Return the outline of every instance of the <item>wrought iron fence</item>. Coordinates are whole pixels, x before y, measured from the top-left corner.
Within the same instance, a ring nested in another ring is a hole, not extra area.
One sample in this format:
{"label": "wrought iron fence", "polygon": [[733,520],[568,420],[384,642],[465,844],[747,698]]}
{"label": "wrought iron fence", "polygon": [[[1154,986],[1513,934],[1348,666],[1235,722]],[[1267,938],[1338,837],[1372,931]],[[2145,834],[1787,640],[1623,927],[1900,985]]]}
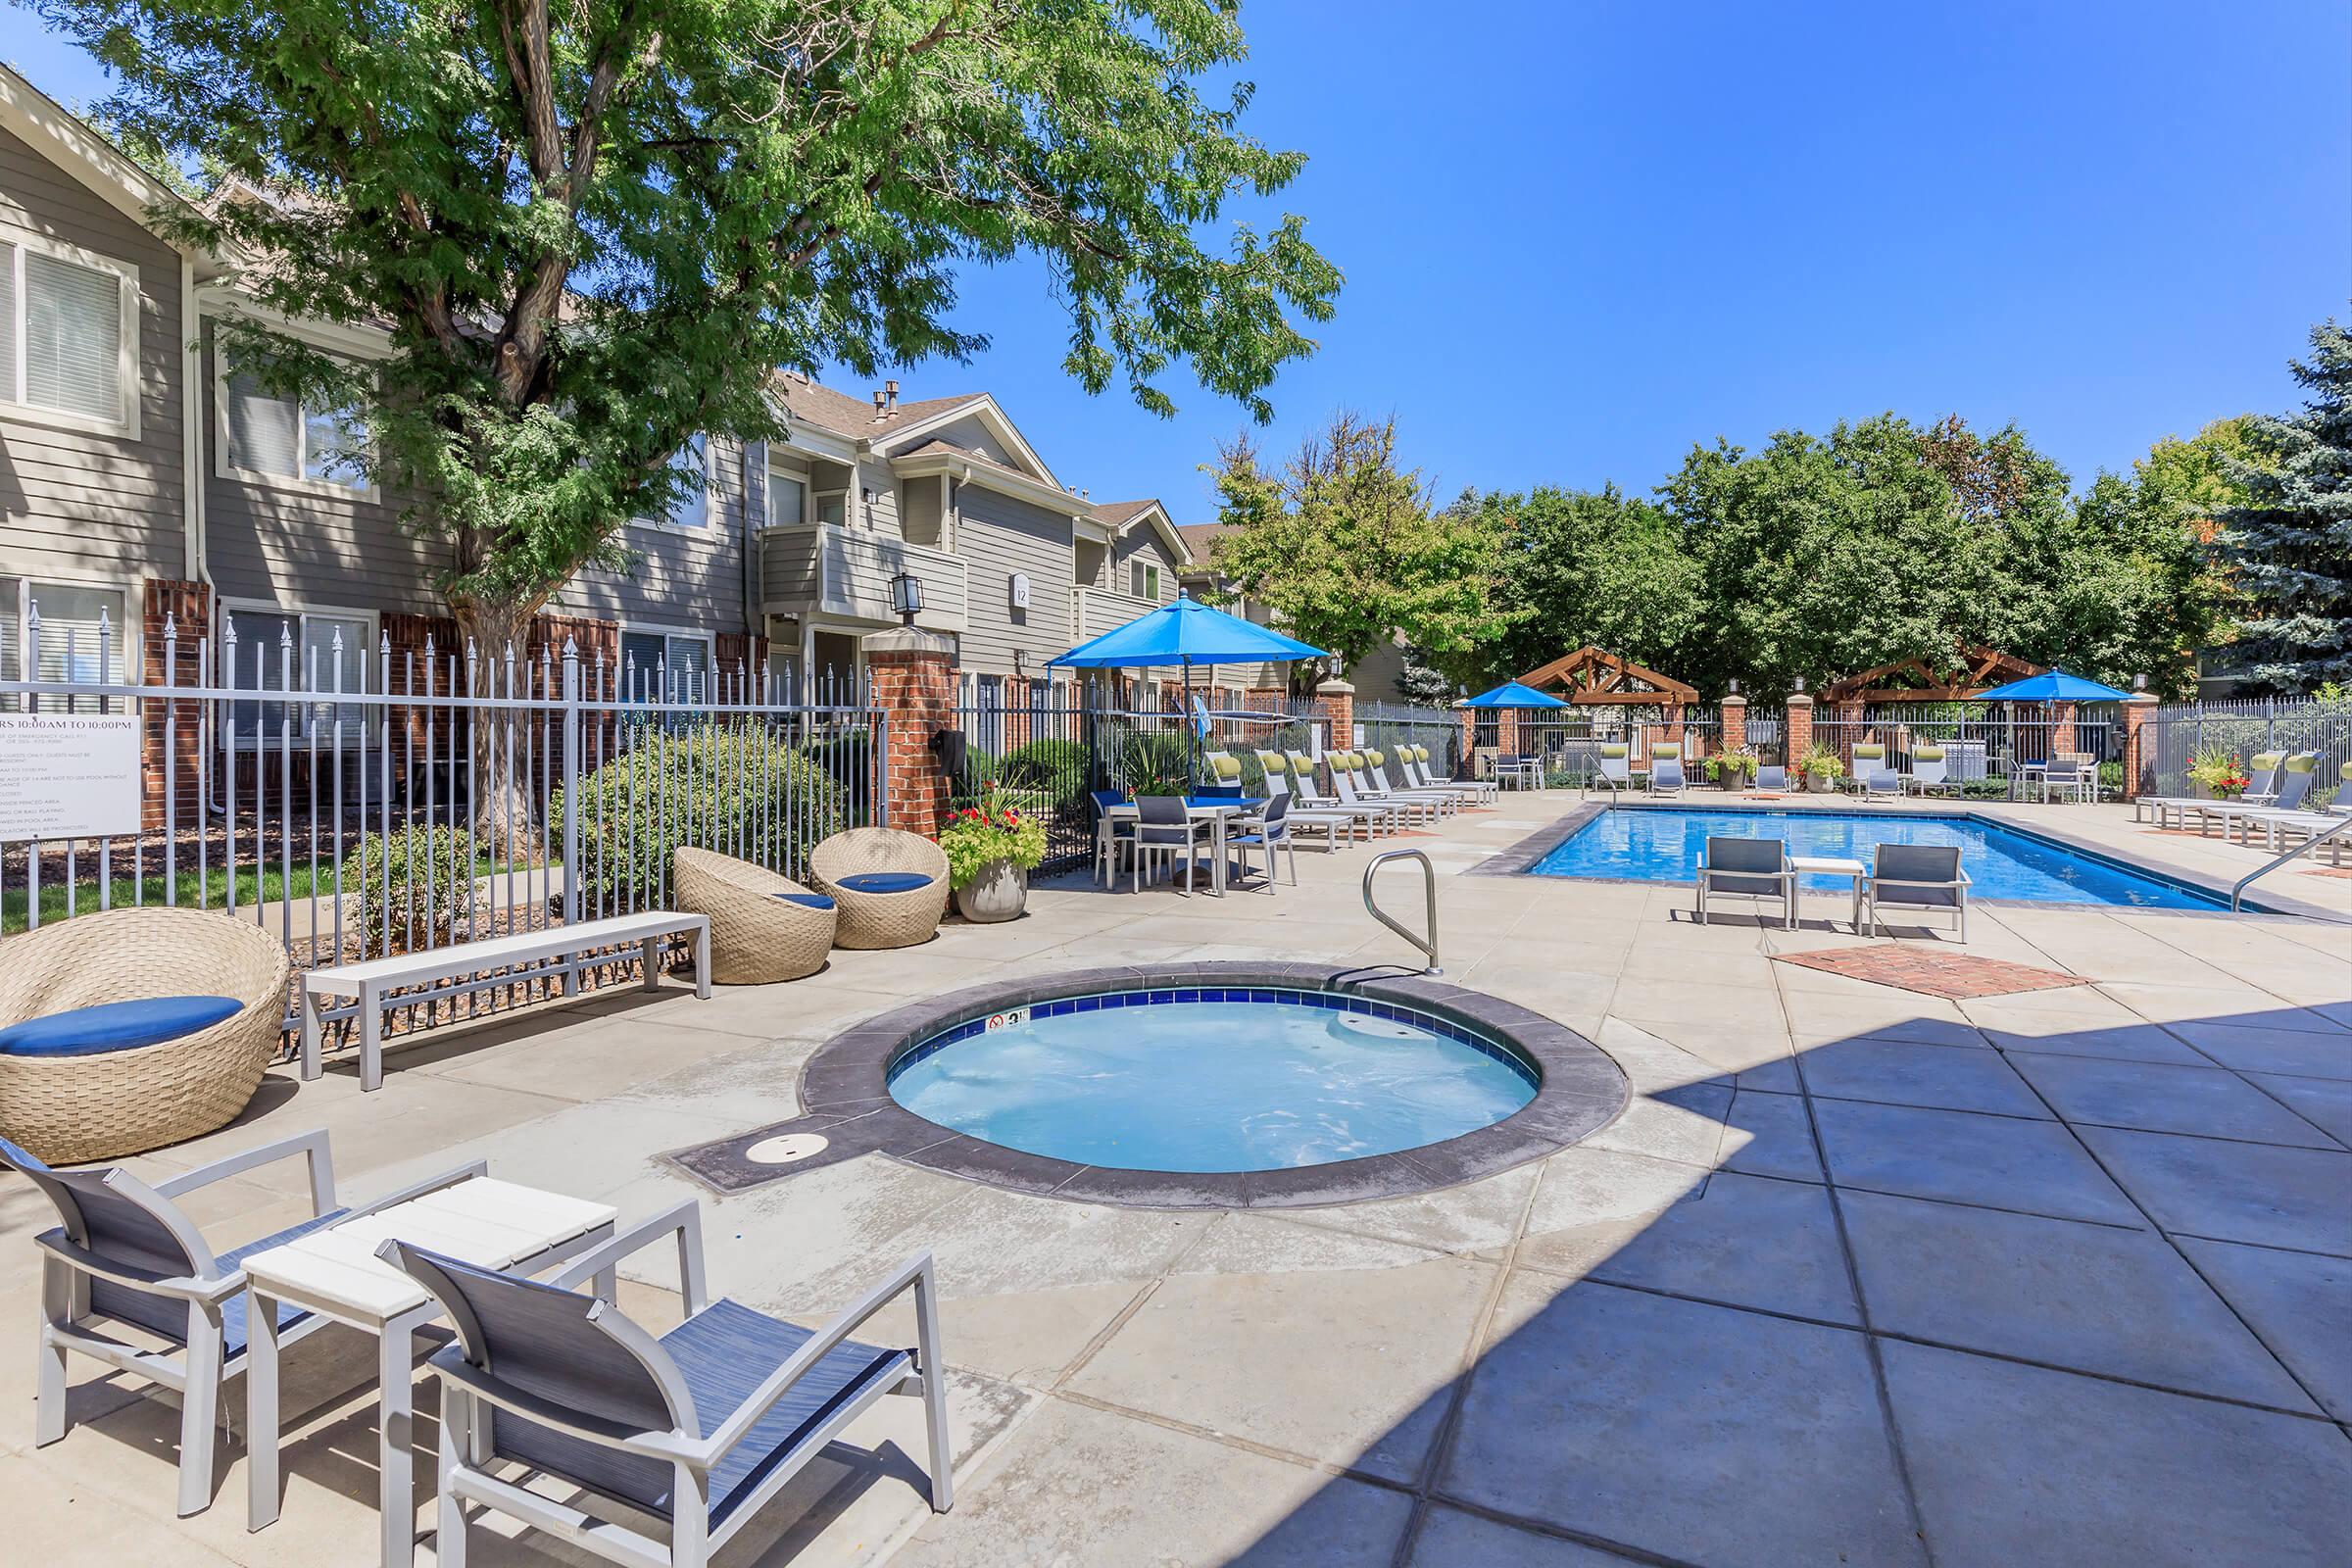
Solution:
{"label": "wrought iron fence", "polygon": [[1450,777],[1462,776],[1470,762],[1462,754],[1462,729],[1457,711],[1444,708],[1372,700],[1355,704],[1354,720],[1358,738],[1366,746],[1387,750],[1399,745],[1414,745],[1429,748],[1433,766]]}
{"label": "wrought iron fence", "polygon": [[[217,643],[163,627],[150,680],[111,680],[113,628],[100,624],[95,667],[42,661],[33,667],[101,678],[0,681],[0,712],[135,714],[141,746],[136,826],[95,838],[0,840],[0,929],[18,930],[109,908],[156,905],[209,908],[274,932],[297,969],[652,908],[669,900],[669,851],[684,844],[711,848],[799,877],[816,841],[844,827],[887,820],[884,715],[867,707],[783,704],[768,672],[583,658],[568,644],[500,652],[348,647],[339,632],[301,641],[281,616],[276,637],[242,638],[226,616]],[[394,1029],[419,1028],[535,998],[567,979],[590,985],[627,977],[635,951],[463,979],[393,1014]]]}
{"label": "wrought iron fence", "polygon": [[[1953,701],[1872,705],[1859,710],[1817,709],[1812,724],[1812,748],[1835,756],[1842,768],[1851,772],[1855,746],[1885,746],[1886,766],[1908,772],[1913,750],[1924,745],[1943,750],[1946,777],[1965,791],[2006,793],[2022,768],[2073,757],[2096,764],[2121,763],[2122,726],[2109,718],[2033,705]],[[2106,787],[2120,789],[2120,773],[2110,768]]]}
{"label": "wrought iron fence", "polygon": [[2142,721],[2140,793],[2182,796],[2194,793],[2187,769],[2201,755],[2227,760],[2242,766],[2259,754],[2312,752],[2320,756],[2313,798],[2324,801],[2342,788],[2340,769],[2352,760],[2352,700],[2281,699],[2273,698],[2158,706]]}
{"label": "wrought iron fence", "polygon": [[959,684],[952,735],[942,748],[953,807],[975,804],[992,793],[1006,803],[1044,815],[1048,825],[1047,870],[1082,863],[1091,856],[1095,837],[1094,792],[1134,794],[1182,791],[1207,774],[1206,754],[1224,752],[1241,763],[1245,787],[1257,788],[1264,777],[1255,756],[1259,749],[1321,751],[1321,739],[1310,702],[1290,698],[1264,710],[1129,706],[1136,688],[966,676]]}

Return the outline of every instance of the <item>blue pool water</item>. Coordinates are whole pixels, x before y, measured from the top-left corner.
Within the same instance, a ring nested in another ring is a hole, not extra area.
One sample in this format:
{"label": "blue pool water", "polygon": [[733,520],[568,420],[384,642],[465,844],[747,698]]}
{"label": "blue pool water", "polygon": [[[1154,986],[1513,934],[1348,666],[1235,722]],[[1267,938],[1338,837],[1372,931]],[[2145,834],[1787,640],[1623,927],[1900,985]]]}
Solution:
{"label": "blue pool water", "polygon": [[[1766,810],[1607,809],[1530,867],[1530,873],[1557,877],[1694,881],[1697,861],[1708,835],[1783,839],[1792,857],[1846,858],[1871,863],[1873,847],[1885,843],[1959,845],[1972,898],[2160,908],[2210,909],[2219,903],[2185,889],[1984,821],[1968,818]],[[1799,886],[1827,891],[1850,887],[1843,879],[1807,875]]]}
{"label": "blue pool water", "polygon": [[893,1099],[923,1117],[1005,1148],[1103,1167],[1201,1173],[1302,1167],[1420,1147],[1489,1126],[1521,1108],[1537,1092],[1536,1070],[1509,1050],[1409,1009],[1306,992],[1183,990],[1073,999],[959,1026],[906,1052],[891,1069]]}

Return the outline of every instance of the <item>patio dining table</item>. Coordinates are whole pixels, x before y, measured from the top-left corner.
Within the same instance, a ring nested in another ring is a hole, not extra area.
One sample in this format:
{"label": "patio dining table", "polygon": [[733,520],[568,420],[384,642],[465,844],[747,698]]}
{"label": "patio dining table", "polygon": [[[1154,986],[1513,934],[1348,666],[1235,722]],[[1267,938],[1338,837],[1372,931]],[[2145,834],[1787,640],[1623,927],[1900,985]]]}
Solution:
{"label": "patio dining table", "polygon": [[[1263,810],[1269,803],[1266,798],[1242,798],[1236,799],[1186,797],[1185,802],[1188,820],[1208,821],[1212,827],[1211,849],[1212,858],[1210,892],[1221,897],[1225,889],[1227,853],[1226,849],[1228,825],[1235,820]],[[1109,807],[1105,814],[1113,821],[1134,821],[1140,819],[1140,809],[1134,802],[1128,802]],[[1188,887],[1195,886],[1196,864],[1188,863],[1184,871]]]}

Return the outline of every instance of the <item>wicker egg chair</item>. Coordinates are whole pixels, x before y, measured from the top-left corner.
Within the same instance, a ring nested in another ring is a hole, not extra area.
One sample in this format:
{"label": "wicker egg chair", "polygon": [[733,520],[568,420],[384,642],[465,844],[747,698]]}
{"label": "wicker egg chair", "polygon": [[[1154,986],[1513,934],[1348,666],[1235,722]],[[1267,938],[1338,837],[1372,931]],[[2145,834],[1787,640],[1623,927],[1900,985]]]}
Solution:
{"label": "wicker egg chair", "polygon": [[[891,949],[929,941],[942,919],[950,892],[947,856],[935,842],[919,835],[886,827],[859,827],[826,838],[811,852],[809,869],[818,890],[833,896],[840,911],[833,944],[844,949]],[[844,886],[844,879],[872,873],[909,873],[929,878],[925,885],[900,892],[869,892]]]}
{"label": "wicker egg chair", "polygon": [[673,899],[680,911],[707,915],[710,924],[711,979],[720,984],[766,984],[802,978],[822,969],[834,941],[838,909],[792,902],[786,895],[808,895],[812,890],[758,864],[704,849],[679,848],[672,855]]}
{"label": "wicker egg chair", "polygon": [[195,1137],[224,1125],[246,1107],[276,1049],[287,1007],[288,957],[276,936],[223,913],[168,907],[137,907],[75,916],[0,941],[0,1028],[84,1006],[191,994],[225,996],[244,1004],[221,1022],[159,1044],[74,1055],[0,1055],[0,1132],[50,1164],[80,1163],[143,1152]]}

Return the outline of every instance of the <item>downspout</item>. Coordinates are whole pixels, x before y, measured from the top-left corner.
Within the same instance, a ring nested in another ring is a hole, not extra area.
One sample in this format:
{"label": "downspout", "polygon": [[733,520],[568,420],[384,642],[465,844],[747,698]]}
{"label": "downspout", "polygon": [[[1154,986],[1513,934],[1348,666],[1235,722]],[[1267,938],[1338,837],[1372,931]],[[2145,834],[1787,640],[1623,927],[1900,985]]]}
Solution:
{"label": "downspout", "polygon": [[197,300],[193,258],[183,252],[180,259],[181,326],[183,333],[183,521],[185,564],[184,579],[212,585],[206,550],[202,453],[207,439],[204,424],[202,317]]}
{"label": "downspout", "polygon": [[[754,520],[755,494],[752,479],[752,443],[742,443],[741,463],[743,491],[742,519],[742,609],[749,637],[755,639],[764,636],[764,620],[758,612],[757,585],[760,577],[760,531]],[[766,442],[760,444],[762,482],[757,495],[762,518],[766,502],[764,479],[766,464]],[[760,682],[762,672],[747,668],[747,682]],[[760,685],[754,684],[752,690],[760,690]]]}

